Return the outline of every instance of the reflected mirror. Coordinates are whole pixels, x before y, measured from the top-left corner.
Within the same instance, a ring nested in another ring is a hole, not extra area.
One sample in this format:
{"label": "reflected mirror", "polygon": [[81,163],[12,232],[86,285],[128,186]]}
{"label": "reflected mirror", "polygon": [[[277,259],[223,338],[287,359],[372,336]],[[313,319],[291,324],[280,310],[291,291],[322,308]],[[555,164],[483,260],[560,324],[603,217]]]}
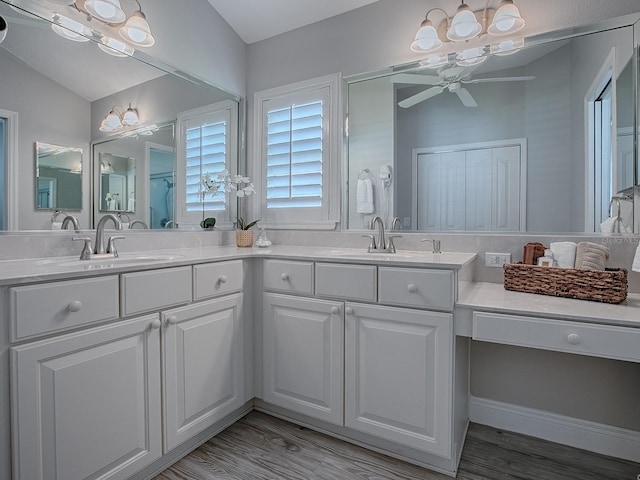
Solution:
{"label": "reflected mirror", "polygon": [[[180,149],[176,147],[174,130],[178,129],[177,120],[180,116],[206,106],[227,102],[234,106],[233,123],[228,124],[229,140],[237,143],[229,146],[224,165],[232,172],[237,171],[238,155],[237,140],[243,112],[238,106],[241,99],[166,64],[137,49],[132,57],[114,57],[99,49],[95,37],[85,42],[70,41],[54,33],[50,23],[54,13],[50,5],[26,0],[0,1],[0,14],[9,24],[7,36],[0,46],[0,121],[8,133],[17,129],[17,135],[4,135],[3,139],[16,145],[3,145],[3,151],[19,152],[12,161],[16,188],[7,202],[9,215],[1,220],[3,228],[9,230],[51,230],[50,214],[35,206],[34,198],[51,193],[54,187],[43,170],[39,171],[30,157],[35,141],[44,140],[55,145],[74,145],[91,153],[84,155],[82,173],[78,175],[82,187],[75,192],[82,200],[76,214],[82,229],[92,228],[105,212],[121,212],[125,224],[129,216],[131,225],[137,220],[155,228],[175,227],[174,212],[182,211],[186,201],[186,179],[171,181],[178,172]],[[98,129],[112,110],[123,117],[130,105],[138,114],[138,124],[109,132]],[[101,173],[100,162],[115,167],[124,163],[125,158],[133,168],[114,173]],[[86,21],[84,17],[65,5],[56,5],[57,10],[63,9],[78,21]],[[200,219],[180,222],[180,228],[199,228]],[[175,182],[175,194],[172,187],[168,195],[166,186]],[[15,126],[10,115],[3,113],[16,114]],[[150,175],[160,174],[156,182]],[[199,210],[202,217],[202,201]]]}
{"label": "reflected mirror", "polygon": [[424,65],[403,66],[375,74],[347,79],[349,124],[345,214],[348,229],[367,229],[373,215],[380,215],[389,228],[395,217],[405,230],[445,232],[526,232],[555,233],[608,231],[608,217],[620,215],[621,221],[612,226],[622,232],[633,227],[632,196],[625,191],[634,184],[633,124],[634,115],[633,52],[633,21],[624,16],[626,24],[605,28],[583,28],[578,36],[574,31],[547,34],[523,40],[525,47],[491,55],[488,48],[483,56],[462,61],[451,55],[435,69]]}
{"label": "reflected mirror", "polygon": [[83,162],[83,152],[81,148],[62,146],[41,142],[35,142],[35,169],[36,173],[35,180],[35,189],[36,193],[35,202],[36,209],[47,210],[82,210],[82,184]]}

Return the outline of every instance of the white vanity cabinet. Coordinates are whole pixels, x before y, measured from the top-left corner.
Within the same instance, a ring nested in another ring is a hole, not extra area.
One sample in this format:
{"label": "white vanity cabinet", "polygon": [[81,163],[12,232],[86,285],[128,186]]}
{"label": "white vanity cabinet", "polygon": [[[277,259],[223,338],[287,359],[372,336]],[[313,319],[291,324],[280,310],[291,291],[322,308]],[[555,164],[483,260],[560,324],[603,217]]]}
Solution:
{"label": "white vanity cabinet", "polygon": [[351,303],[346,303],[345,311],[345,426],[427,452],[446,457],[451,456],[452,382],[452,334],[453,320],[451,314],[419,310]]}
{"label": "white vanity cabinet", "polygon": [[343,417],[343,311],[341,302],[296,297],[277,294],[264,294],[263,319],[263,399],[272,404],[341,426]]}
{"label": "white vanity cabinet", "polygon": [[11,349],[13,458],[13,480],[79,480],[89,478],[124,479],[162,456],[160,394],[160,322],[156,314],[17,346]]}
{"label": "white vanity cabinet", "polygon": [[243,405],[243,357],[242,294],[232,294],[218,299],[197,303],[163,312],[161,316],[163,320],[162,341],[163,360],[162,365],[163,381],[164,453],[177,446],[187,439],[207,428]]}

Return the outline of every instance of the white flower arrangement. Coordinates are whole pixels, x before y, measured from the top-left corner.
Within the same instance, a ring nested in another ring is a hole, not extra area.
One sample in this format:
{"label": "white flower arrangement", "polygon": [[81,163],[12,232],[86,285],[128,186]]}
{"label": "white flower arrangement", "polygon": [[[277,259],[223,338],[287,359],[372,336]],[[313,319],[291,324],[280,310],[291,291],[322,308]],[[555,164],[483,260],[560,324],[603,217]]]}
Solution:
{"label": "white flower arrangement", "polygon": [[228,193],[235,191],[237,197],[244,197],[249,196],[255,193],[254,185],[249,177],[238,175],[232,175],[225,169],[218,173],[214,179],[209,173],[202,176],[203,195],[207,193],[214,195],[221,191]]}

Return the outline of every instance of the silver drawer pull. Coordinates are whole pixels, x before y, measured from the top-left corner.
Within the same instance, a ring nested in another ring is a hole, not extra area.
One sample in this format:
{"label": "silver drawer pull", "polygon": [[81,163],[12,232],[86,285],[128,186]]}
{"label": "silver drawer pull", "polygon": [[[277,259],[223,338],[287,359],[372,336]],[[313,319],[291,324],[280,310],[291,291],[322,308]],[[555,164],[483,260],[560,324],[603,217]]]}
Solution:
{"label": "silver drawer pull", "polygon": [[225,275],[223,275],[219,277],[219,283],[223,284],[227,282],[228,280],[227,276]]}
{"label": "silver drawer pull", "polygon": [[170,315],[167,320],[170,325],[174,325],[177,324],[179,320],[177,316],[175,315]]}
{"label": "silver drawer pull", "polygon": [[569,343],[573,345],[577,345],[579,344],[581,340],[579,335],[574,333],[572,333],[568,335],[567,336],[566,338],[568,342]]}
{"label": "silver drawer pull", "polygon": [[411,284],[407,285],[407,291],[410,293],[416,293],[418,290],[417,286],[414,284]]}
{"label": "silver drawer pull", "polygon": [[160,320],[158,319],[153,319],[155,320],[151,321],[151,325],[150,323],[152,329],[156,329],[160,328],[161,324]]}
{"label": "silver drawer pull", "polygon": [[331,313],[334,314],[339,314],[340,312],[340,311],[339,307],[335,306],[332,306],[331,309]]}
{"label": "silver drawer pull", "polygon": [[345,312],[348,315],[353,315],[354,313],[354,309],[351,307],[346,307]]}
{"label": "silver drawer pull", "polygon": [[286,273],[282,273],[280,277],[282,281],[286,281],[285,282],[289,280],[289,275]]}
{"label": "silver drawer pull", "polygon": [[82,302],[78,300],[76,300],[71,302],[70,302],[67,307],[67,309],[71,312],[78,312],[82,307]]}

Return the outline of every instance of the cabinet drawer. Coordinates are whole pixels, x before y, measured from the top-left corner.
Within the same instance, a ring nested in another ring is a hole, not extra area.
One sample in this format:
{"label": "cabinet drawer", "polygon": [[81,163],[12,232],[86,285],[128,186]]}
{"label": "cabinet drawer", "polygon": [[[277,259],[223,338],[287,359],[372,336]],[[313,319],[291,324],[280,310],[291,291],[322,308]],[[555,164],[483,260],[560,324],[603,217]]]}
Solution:
{"label": "cabinet drawer", "polygon": [[121,278],[121,288],[122,292],[121,305],[121,313],[125,316],[147,311],[151,311],[174,305],[190,302],[192,297],[192,267],[179,267],[174,268],[123,274]]}
{"label": "cabinet drawer", "polygon": [[550,319],[534,318],[513,315],[473,312],[473,331],[472,338],[476,340],[571,353],[636,362],[640,362],[640,329],[582,323]]}
{"label": "cabinet drawer", "polygon": [[399,268],[387,267],[379,267],[379,302],[396,305],[402,305],[452,310],[455,295],[454,276],[453,271]]}
{"label": "cabinet drawer", "polygon": [[228,261],[194,266],[193,270],[194,288],[194,300],[198,300],[238,291],[242,290],[243,272],[241,259],[233,261]]}
{"label": "cabinet drawer", "polygon": [[375,302],[377,298],[377,269],[375,266],[361,265],[331,264],[329,263],[317,263],[315,267],[315,272],[316,294],[319,296],[325,296],[334,298],[369,301]]}
{"label": "cabinet drawer", "polygon": [[264,263],[264,288],[268,290],[294,293],[309,294],[313,294],[313,262],[307,262],[285,261],[275,260],[266,260]]}
{"label": "cabinet drawer", "polygon": [[16,287],[10,288],[10,314],[12,330],[12,339],[15,340],[40,334],[64,330],[101,321],[118,319],[118,276],[113,276],[93,278]]}

